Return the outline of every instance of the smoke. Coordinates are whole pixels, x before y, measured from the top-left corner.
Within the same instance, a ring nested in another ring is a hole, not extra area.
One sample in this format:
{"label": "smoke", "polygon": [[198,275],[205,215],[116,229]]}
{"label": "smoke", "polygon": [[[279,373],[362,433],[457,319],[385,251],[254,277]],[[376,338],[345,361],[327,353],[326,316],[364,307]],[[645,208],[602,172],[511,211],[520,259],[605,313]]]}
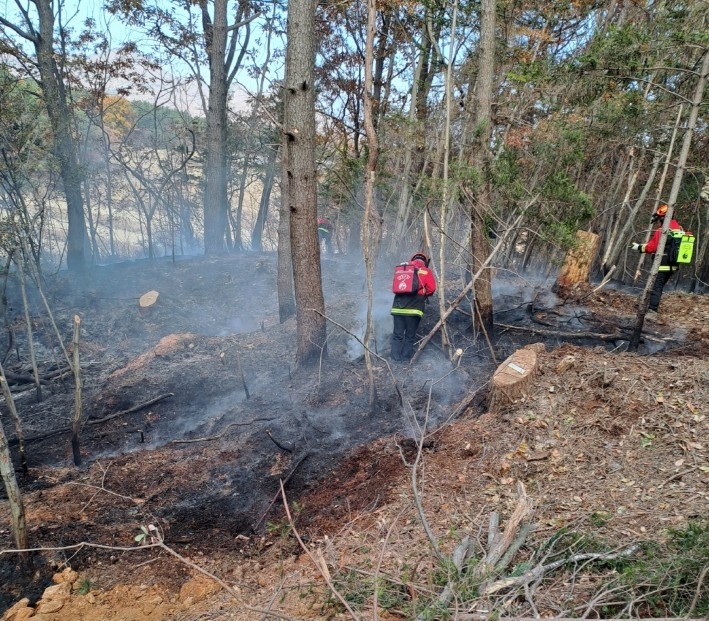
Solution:
{"label": "smoke", "polygon": [[[372,304],[372,311],[375,334],[374,335],[374,349],[377,354],[382,355],[387,349],[392,331],[392,323],[390,312],[393,296],[390,292],[379,290],[375,292]],[[357,338],[351,337],[347,343],[347,356],[350,361],[356,361],[364,355],[364,348],[362,344],[366,327],[367,306],[364,300],[362,304],[357,310],[354,324],[351,331]]]}

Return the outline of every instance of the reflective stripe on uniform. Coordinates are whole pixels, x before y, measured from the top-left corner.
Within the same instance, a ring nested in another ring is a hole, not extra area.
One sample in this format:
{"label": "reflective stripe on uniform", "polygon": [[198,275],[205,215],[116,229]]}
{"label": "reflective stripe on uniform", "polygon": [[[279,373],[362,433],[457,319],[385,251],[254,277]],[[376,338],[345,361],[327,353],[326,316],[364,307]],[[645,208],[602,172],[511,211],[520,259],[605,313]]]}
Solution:
{"label": "reflective stripe on uniform", "polygon": [[418,309],[412,308],[391,308],[391,314],[400,315],[418,316],[423,317],[424,313],[423,311]]}

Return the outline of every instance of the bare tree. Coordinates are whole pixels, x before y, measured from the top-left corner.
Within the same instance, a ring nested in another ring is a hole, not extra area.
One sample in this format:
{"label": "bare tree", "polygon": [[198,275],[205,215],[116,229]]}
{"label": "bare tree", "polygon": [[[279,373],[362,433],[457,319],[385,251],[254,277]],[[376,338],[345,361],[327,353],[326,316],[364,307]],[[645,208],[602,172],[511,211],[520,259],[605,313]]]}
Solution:
{"label": "bare tree", "polygon": [[[203,0],[175,3],[185,9],[181,15],[176,14],[172,6],[148,0],[136,3],[125,0],[114,0],[109,3],[110,11],[123,14],[135,23],[143,25],[151,36],[155,37],[168,53],[184,62],[189,67],[199,91],[201,105],[206,118],[206,156],[204,166],[204,244],[206,255],[225,252],[228,208],[227,159],[227,114],[229,91],[246,55],[251,35],[251,24],[258,14],[249,0],[242,0],[232,3],[228,0]],[[203,75],[203,63],[206,54],[209,76]]]}
{"label": "bare tree", "polygon": [[55,50],[55,3],[50,0],[30,0],[37,14],[37,24],[33,19],[32,14],[18,4],[20,17],[17,24],[0,15],[0,24],[32,45],[36,56],[33,60],[25,58],[21,45],[7,50],[24,63],[30,63],[39,75],[33,75],[41,89],[54,136],[68,212],[67,265],[72,270],[85,268],[84,248],[87,236],[85,222],[83,197],[81,190],[82,177],[77,155],[77,149],[72,130],[72,114],[68,101],[66,77],[64,64],[65,56]]}

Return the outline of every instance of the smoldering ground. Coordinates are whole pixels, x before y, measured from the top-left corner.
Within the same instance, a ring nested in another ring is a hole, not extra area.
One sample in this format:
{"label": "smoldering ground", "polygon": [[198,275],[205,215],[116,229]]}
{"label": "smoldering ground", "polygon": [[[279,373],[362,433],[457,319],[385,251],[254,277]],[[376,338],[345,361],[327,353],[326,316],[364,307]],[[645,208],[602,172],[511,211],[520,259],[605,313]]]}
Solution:
{"label": "smoldering ground", "polygon": [[[231,257],[173,262],[135,262],[92,270],[78,282],[61,273],[47,286],[56,322],[68,343],[72,316],[81,316],[80,350],[83,386],[82,468],[128,455],[149,462],[152,450],[183,452],[188,448],[204,447],[215,452],[222,484],[216,495],[211,484],[186,493],[188,497],[158,511],[166,516],[177,506],[217,503],[239,517],[237,530],[252,526],[276,493],[279,478],[290,475],[292,487],[308,485],[350,448],[389,433],[415,434],[410,412],[402,410],[392,379],[380,373],[377,405],[370,406],[362,364],[351,356],[351,338],[360,328],[364,275],[347,259],[325,261],[323,270],[327,312],[334,321],[328,323],[329,357],[312,376],[294,369],[295,320],[279,324],[275,255],[250,253]],[[27,428],[30,474],[22,484],[32,486],[32,466],[73,467],[68,434],[75,398],[70,378],[44,386],[42,401],[37,402],[31,388],[17,394],[18,411]],[[463,370],[452,370],[442,353],[432,348],[415,368],[397,370],[397,380],[421,421],[432,427],[444,420],[447,406],[466,391],[468,379]],[[42,346],[40,365],[56,364],[59,347],[35,294],[31,313],[44,328],[32,334]],[[377,340],[386,350],[392,324],[388,312],[390,294],[377,294]],[[22,332],[18,329],[15,342],[17,349],[6,365],[28,367]],[[145,316],[138,311],[137,299],[148,290],[159,291],[158,303]],[[287,470],[307,454],[294,473]],[[140,408],[161,395],[160,402]],[[11,424],[7,430],[14,441]]]}
{"label": "smoldering ground", "polygon": [[[452,314],[448,323],[452,342],[465,352],[454,366],[435,337],[414,364],[390,368],[376,360],[377,400],[370,406],[366,370],[360,359],[352,359],[352,334],[359,334],[365,295],[361,268],[342,257],[324,262],[323,273],[328,321],[328,355],[312,373],[294,368],[295,320],[278,322],[276,255],[250,253],[216,259],[145,263],[96,270],[78,282],[60,274],[48,279],[46,292],[65,343],[70,343],[73,315],[81,316],[80,354],[83,386],[82,466],[74,468],[68,430],[74,406],[74,383],[66,374],[45,382],[40,403],[32,386],[15,384],[19,412],[29,436],[51,432],[46,438],[28,443],[29,474],[18,473],[21,490],[31,496],[52,487],[63,500],[47,515],[30,506],[28,517],[33,546],[89,542],[130,545],[137,525],[157,522],[170,544],[239,551],[261,540],[260,534],[284,517],[279,498],[282,480],[290,502],[308,498],[300,520],[318,510],[316,491],[324,504],[335,497],[340,517],[350,510],[356,483],[340,495],[336,489],[347,477],[348,457],[363,452],[369,465],[363,476],[376,480],[376,494],[357,494],[362,510],[386,495],[387,474],[401,455],[367,450],[388,438],[416,438],[460,414],[460,405],[468,403],[467,415],[484,411],[484,390],[497,362],[529,340],[563,343],[558,329],[550,336],[541,336],[528,305],[546,313],[562,303],[549,294],[546,285],[496,278],[495,303],[499,324],[516,322],[521,330],[501,329],[493,348],[473,338],[470,311],[464,307]],[[36,295],[32,295],[33,337],[41,370],[64,363],[54,333]],[[5,368],[27,374],[27,333],[22,324],[22,310],[10,289],[12,344],[6,341]],[[390,274],[383,270],[374,286],[378,354],[387,356],[390,330]],[[21,578],[9,556],[2,556],[1,589],[24,590],[25,585],[3,581],[6,576]],[[144,316],[137,310],[137,298],[148,289],[161,292],[157,306]],[[78,569],[98,561],[110,562],[110,553],[82,552],[71,560]],[[430,303],[418,334],[423,338],[438,321],[437,295]],[[617,303],[603,317],[618,322],[633,316],[617,312]],[[8,528],[0,532],[0,549],[13,547]],[[594,315],[603,309],[603,296],[590,298]],[[14,430],[3,410],[3,426],[11,436]],[[582,296],[570,305],[586,312]],[[141,408],[160,395],[166,398]]]}

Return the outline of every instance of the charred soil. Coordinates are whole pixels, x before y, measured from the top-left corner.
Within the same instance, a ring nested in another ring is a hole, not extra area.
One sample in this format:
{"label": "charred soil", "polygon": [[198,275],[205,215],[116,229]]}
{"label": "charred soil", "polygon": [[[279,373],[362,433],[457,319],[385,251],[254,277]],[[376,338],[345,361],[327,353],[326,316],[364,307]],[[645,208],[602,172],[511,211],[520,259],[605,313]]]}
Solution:
{"label": "charred soil", "polygon": [[[278,323],[275,255],[253,253],[209,259],[124,264],[94,268],[80,279],[62,274],[47,279],[46,293],[65,342],[71,344],[72,317],[81,317],[80,352],[83,388],[82,465],[73,465],[69,428],[74,406],[74,384],[46,313],[33,312],[33,334],[42,376],[41,401],[36,386],[22,381],[29,375],[21,305],[11,304],[4,367],[13,373],[15,397],[27,441],[28,473],[18,473],[33,548],[31,570],[14,554],[0,554],[0,613],[27,597],[27,606],[48,621],[119,619],[257,619],[269,608],[294,618],[335,618],[342,613],[327,595],[320,562],[337,574],[378,565],[391,576],[424,557],[427,540],[416,520],[410,466],[417,457],[424,465],[423,506],[444,547],[455,543],[445,536],[455,530],[480,531],[492,510],[508,516],[514,507],[517,482],[524,482],[535,504],[533,545],[562,527],[588,528],[619,547],[640,540],[662,540],[665,529],[708,514],[707,397],[709,390],[709,299],[670,291],[663,299],[664,322],[647,323],[640,354],[623,353],[635,316],[636,296],[608,288],[570,292],[562,302],[543,283],[533,291],[526,281],[506,281],[495,296],[499,334],[494,351],[472,340],[465,310],[451,316],[451,336],[465,350],[459,365],[452,366],[435,337],[413,366],[386,364],[389,302],[386,273],[381,275],[374,307],[380,358],[375,358],[376,405],[369,407],[368,378],[356,336],[361,333],[365,305],[358,267],[336,257],[322,261],[328,321],[328,354],[313,371],[294,367],[296,320]],[[502,412],[487,412],[487,386],[497,363],[529,342],[546,342],[534,387]],[[7,502],[0,499],[0,551],[13,548]],[[170,550],[139,545],[134,538],[153,524]],[[281,496],[282,484],[298,531],[315,560],[306,555],[290,532]],[[52,580],[69,584],[60,605],[40,599]],[[159,300],[145,313],[138,312],[138,298],[153,289]],[[557,612],[553,592],[540,594],[539,612]],[[430,305],[420,331],[425,335],[437,320],[436,303]],[[3,408],[2,423],[16,453],[14,426]],[[233,589],[230,594],[195,568],[214,574]],[[604,515],[603,524],[589,525],[593,516]],[[420,454],[416,440],[426,433]]]}

